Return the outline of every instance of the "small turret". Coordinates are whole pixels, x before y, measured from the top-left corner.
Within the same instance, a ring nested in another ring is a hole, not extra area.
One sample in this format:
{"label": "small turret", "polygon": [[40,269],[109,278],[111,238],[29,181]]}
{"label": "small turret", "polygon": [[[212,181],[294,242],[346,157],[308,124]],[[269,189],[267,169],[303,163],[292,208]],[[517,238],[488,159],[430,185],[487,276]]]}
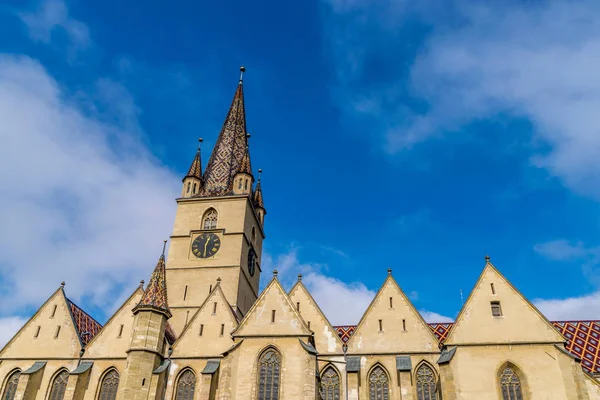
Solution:
{"label": "small turret", "polygon": [[237,173],[235,174],[233,184],[233,193],[237,195],[242,194],[248,195],[252,193],[252,189],[254,181],[252,171],[248,146],[246,146],[246,150],[243,158]]}
{"label": "small turret", "polygon": [[198,142],[199,142],[197,152],[194,158],[187,174],[183,180],[183,185],[182,190],[181,197],[191,197],[199,194],[202,187],[202,175],[201,152],[201,144],[203,139],[199,137]]}
{"label": "small turret", "polygon": [[264,225],[264,217],[266,214],[266,210],[264,204],[261,186],[261,177],[262,169],[259,169],[259,175],[257,185],[252,196],[252,201],[255,209],[258,215],[261,225]]}

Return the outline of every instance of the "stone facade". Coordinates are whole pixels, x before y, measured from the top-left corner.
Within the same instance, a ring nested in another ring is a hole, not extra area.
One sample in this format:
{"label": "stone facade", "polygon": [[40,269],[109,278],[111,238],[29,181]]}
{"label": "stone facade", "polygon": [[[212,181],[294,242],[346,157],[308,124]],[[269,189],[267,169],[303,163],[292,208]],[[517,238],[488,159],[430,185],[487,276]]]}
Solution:
{"label": "stone facade", "polygon": [[[281,285],[276,272],[264,290],[259,294],[260,269],[265,213],[260,177],[255,181],[251,165],[245,123],[243,83],[240,79],[231,107],[204,174],[199,149],[184,180],[167,257],[161,256],[147,286],[138,287],[103,327],[67,298],[62,284],[0,352],[0,399],[129,400],[155,399],[192,400],[340,399],[357,400],[518,400],[600,400],[600,385],[594,377],[600,338],[600,326],[590,322],[585,340],[561,330],[567,323],[548,321],[487,259],[480,277],[453,325],[438,326],[427,324],[400,287],[391,270],[357,326],[333,327],[302,282],[301,275],[288,293]],[[586,351],[596,352],[582,363],[576,354]]]}

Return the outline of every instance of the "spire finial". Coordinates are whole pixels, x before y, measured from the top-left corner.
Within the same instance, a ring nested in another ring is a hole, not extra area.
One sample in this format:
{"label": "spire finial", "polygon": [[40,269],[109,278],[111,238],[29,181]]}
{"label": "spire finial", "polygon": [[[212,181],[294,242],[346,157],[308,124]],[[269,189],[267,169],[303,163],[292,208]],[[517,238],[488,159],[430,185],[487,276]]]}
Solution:
{"label": "spire finial", "polygon": [[243,77],[245,70],[246,70],[244,66],[241,66],[240,69],[240,77],[239,84],[242,84],[243,82]]}
{"label": "spire finial", "polygon": [[262,172],[262,169],[258,169],[259,174],[258,177],[258,181],[260,181]]}
{"label": "spire finial", "polygon": [[62,289],[63,288],[65,287],[65,281],[62,281],[60,285]]}
{"label": "spire finial", "polygon": [[303,280],[302,279],[303,275],[301,273],[299,274],[298,275],[298,280],[299,282]]}
{"label": "spire finial", "polygon": [[143,288],[145,283],[146,282],[142,279],[141,281],[140,279],[140,287]]}
{"label": "spire finial", "polygon": [[488,255],[486,255],[485,258],[486,263],[490,263],[490,256]]}
{"label": "spire finial", "polygon": [[389,276],[390,275],[391,277],[392,273],[392,268],[388,268],[387,271]]}
{"label": "spire finial", "polygon": [[198,138],[198,144],[197,151],[200,152],[201,150],[201,145],[203,141],[203,138]]}
{"label": "spire finial", "polygon": [[163,242],[163,244],[162,257],[164,258],[166,247],[167,241],[166,238]]}
{"label": "spire finial", "polygon": [[221,282],[221,278],[219,276],[217,279],[217,285],[220,285]]}
{"label": "spire finial", "polygon": [[276,269],[274,269],[273,272],[273,277],[276,278],[277,278],[278,274],[278,270]]}

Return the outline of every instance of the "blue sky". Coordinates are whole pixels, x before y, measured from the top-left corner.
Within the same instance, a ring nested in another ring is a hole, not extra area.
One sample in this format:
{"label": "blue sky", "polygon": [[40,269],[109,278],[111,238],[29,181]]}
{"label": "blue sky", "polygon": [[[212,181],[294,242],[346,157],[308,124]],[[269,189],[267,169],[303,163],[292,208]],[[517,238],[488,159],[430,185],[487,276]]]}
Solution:
{"label": "blue sky", "polygon": [[12,333],[65,279],[67,294],[103,321],[152,269],[163,239],[171,230],[179,183],[194,155],[197,137],[204,137],[203,156],[206,162],[234,92],[241,63],[248,67],[244,83],[253,168],[262,168],[267,215],[264,266],[266,279],[275,266],[288,286],[300,271],[334,323],[356,323],[391,266],[400,285],[429,320],[452,320],[474,284],[489,253],[495,265],[551,319],[600,319],[599,231],[600,127],[600,56],[600,5],[593,1],[509,2],[425,1],[421,2],[354,0],[180,2],[167,8],[162,1],[106,1],[92,5],[81,0],[6,1],[0,8],[0,121],[5,153],[1,159],[0,246],[0,296],[9,307],[0,307],[0,324]]}

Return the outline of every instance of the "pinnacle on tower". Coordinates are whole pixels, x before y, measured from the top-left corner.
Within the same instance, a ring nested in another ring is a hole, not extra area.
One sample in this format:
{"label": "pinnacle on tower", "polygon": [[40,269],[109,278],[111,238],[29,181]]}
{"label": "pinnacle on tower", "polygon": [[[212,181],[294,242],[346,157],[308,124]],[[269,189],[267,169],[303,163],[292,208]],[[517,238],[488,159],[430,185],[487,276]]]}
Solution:
{"label": "pinnacle on tower", "polygon": [[140,301],[133,310],[134,314],[143,309],[155,310],[164,314],[169,318],[172,316],[168,305],[167,296],[166,273],[164,250],[163,253],[160,257],[152,274],[149,282]]}
{"label": "pinnacle on tower", "polygon": [[[262,169],[259,169],[259,176],[256,188],[255,188],[252,199],[255,207],[265,210],[262,192],[260,174],[262,173]],[[264,213],[266,214],[266,210]]]}
{"label": "pinnacle on tower", "polygon": [[202,175],[201,152],[201,148],[200,144],[202,143],[203,139],[199,137],[198,142],[199,142],[197,152],[188,171],[188,172],[184,179],[189,177],[196,178],[202,181]]}

